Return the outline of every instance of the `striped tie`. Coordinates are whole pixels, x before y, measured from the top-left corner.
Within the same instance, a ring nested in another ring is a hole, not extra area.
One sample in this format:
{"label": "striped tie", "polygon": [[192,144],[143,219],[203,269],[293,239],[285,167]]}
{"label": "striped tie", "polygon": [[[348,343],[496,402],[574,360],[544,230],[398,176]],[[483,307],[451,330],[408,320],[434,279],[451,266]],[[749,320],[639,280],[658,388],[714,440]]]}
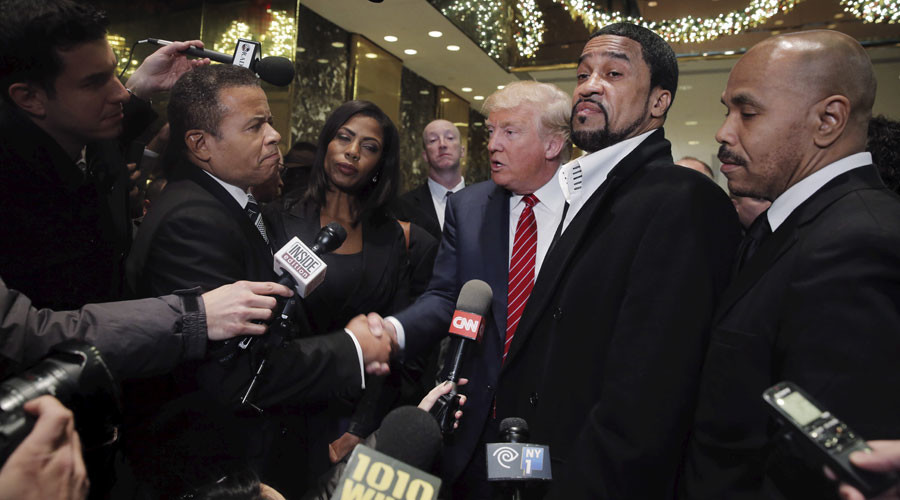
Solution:
{"label": "striped tie", "polygon": [[257,228],[262,237],[267,244],[269,241],[263,219],[260,212],[259,207],[253,195],[248,193],[248,201],[245,210],[251,221]]}
{"label": "striped tie", "polygon": [[525,306],[534,284],[537,237],[537,226],[532,207],[539,202],[536,196],[529,194],[522,199],[525,205],[518,221],[514,240],[512,256],[510,261],[507,312],[507,325],[503,357],[504,362],[507,355]]}

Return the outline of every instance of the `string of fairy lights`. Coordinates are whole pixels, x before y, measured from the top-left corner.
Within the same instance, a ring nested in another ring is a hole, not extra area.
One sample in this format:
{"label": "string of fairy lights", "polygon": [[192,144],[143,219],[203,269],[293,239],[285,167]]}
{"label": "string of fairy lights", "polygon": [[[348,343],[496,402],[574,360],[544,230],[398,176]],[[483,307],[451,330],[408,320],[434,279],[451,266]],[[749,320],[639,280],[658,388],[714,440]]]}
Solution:
{"label": "string of fairy lights", "polygon": [[[459,0],[442,9],[442,13],[446,16],[458,20],[461,24],[474,26],[476,42],[488,55],[494,58],[500,58],[508,43],[509,32],[507,28],[508,24],[502,16],[505,3],[501,0]],[[534,36],[530,31],[530,25],[522,27],[523,31],[529,30],[529,36]]]}
{"label": "string of fairy lights", "polygon": [[841,0],[841,5],[844,6],[844,10],[867,23],[896,23],[900,22],[900,0]]}

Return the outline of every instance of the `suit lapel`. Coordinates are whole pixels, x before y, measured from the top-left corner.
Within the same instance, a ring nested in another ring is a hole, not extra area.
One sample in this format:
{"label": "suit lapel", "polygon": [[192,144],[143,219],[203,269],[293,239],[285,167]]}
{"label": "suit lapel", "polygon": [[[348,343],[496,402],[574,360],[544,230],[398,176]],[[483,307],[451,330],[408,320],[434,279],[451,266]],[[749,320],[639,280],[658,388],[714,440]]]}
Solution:
{"label": "suit lapel", "polygon": [[427,181],[416,190],[415,191],[415,195],[416,203],[421,211],[427,214],[434,222],[438,223],[438,217]]}
{"label": "suit lapel", "polygon": [[493,292],[492,315],[502,342],[505,338],[507,309],[509,238],[509,196],[506,190],[498,186],[491,193],[484,208],[483,222],[480,227],[478,240],[483,246],[481,266],[485,280],[490,286]]}
{"label": "suit lapel", "polygon": [[509,366],[518,353],[522,350],[537,323],[546,314],[545,310],[556,295],[555,291],[573,258],[580,248],[582,240],[588,235],[604,230],[597,219],[607,210],[607,206],[624,182],[643,166],[660,158],[667,159],[671,163],[670,143],[665,139],[663,130],[659,129],[652,134],[611,170],[606,180],[590,197],[562,234],[556,244],[544,258],[539,275],[524,310],[504,366]]}
{"label": "suit lapel", "polygon": [[885,188],[874,166],[870,165],[849,171],[834,178],[795,209],[769,238],[763,241],[756,253],[738,273],[734,280],[724,292],[715,316],[715,322],[719,321],[750,288],[770,269],[779,258],[799,240],[802,227],[816,218],[818,214],[840,198],[855,190],[871,188]]}

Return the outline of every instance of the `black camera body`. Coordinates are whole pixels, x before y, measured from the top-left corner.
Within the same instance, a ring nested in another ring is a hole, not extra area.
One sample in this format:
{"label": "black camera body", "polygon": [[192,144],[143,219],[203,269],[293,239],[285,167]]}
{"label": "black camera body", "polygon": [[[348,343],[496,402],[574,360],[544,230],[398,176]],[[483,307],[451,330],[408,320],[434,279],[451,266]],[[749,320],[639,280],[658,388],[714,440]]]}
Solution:
{"label": "black camera body", "polygon": [[43,395],[52,395],[74,413],[76,430],[79,434],[84,450],[90,450],[116,441],[122,414],[119,390],[117,383],[97,348],[82,341],[70,340],[54,346],[50,354],[33,367],[18,375],[0,383],[0,463],[5,463],[9,456],[33,428],[35,417],[25,412],[22,406],[28,401]]}

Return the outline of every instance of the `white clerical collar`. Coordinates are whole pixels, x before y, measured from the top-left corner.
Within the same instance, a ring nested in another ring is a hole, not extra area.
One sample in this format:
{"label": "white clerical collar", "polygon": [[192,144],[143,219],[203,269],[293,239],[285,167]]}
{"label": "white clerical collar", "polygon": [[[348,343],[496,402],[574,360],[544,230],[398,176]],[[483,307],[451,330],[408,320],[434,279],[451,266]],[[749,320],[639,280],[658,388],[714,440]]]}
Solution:
{"label": "white clerical collar", "polygon": [[242,209],[245,209],[249,199],[248,195],[245,191],[238,187],[225,182],[204,169],[204,172],[216,181],[236,200]]}
{"label": "white clerical collar", "polygon": [[872,155],[868,152],[862,152],[845,157],[822,168],[796,183],[775,199],[766,213],[773,232],[788,218],[793,211],[835,177],[853,169],[872,164]]}
{"label": "white clerical collar", "polygon": [[606,179],[610,171],[623,159],[657,129],[653,129],[638,136],[630,138],[595,152],[587,154],[562,166],[558,174],[558,181],[566,201],[573,207],[582,204]]}
{"label": "white clerical collar", "polygon": [[450,189],[448,189],[429,177],[427,180],[427,184],[430,192],[433,198],[441,200],[446,197],[448,191],[454,193],[465,187],[464,177],[461,178],[459,183]]}

